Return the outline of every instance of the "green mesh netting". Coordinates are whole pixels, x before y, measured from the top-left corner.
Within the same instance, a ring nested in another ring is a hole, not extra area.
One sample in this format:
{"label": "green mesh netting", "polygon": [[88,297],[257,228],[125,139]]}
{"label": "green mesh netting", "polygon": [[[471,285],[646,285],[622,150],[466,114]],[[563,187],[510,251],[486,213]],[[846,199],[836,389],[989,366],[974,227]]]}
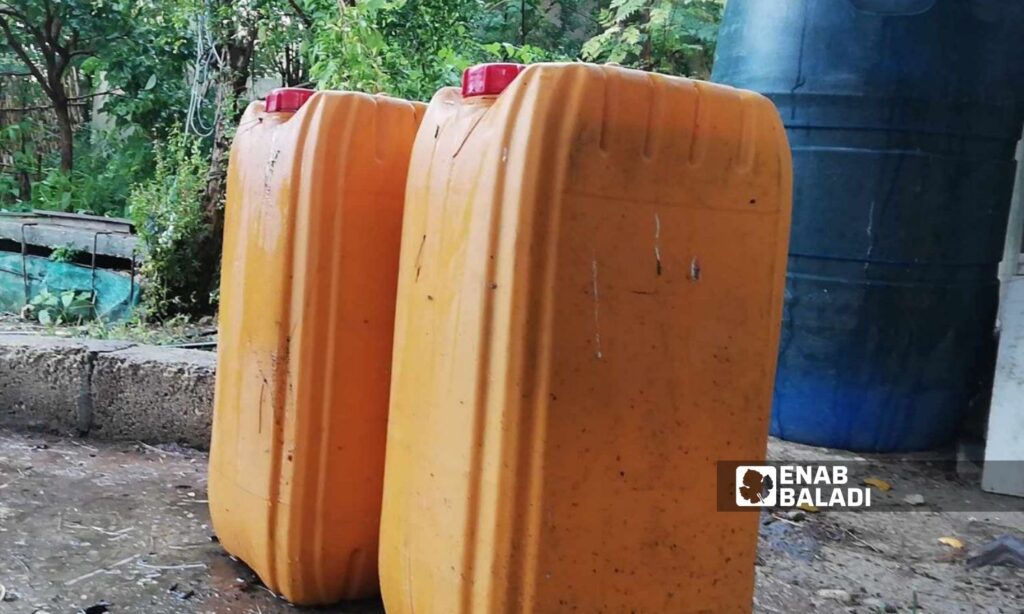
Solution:
{"label": "green mesh netting", "polygon": [[54,294],[69,290],[94,292],[97,317],[107,321],[119,321],[128,318],[138,303],[140,291],[137,284],[133,286],[129,273],[98,269],[94,271],[88,267],[74,264],[54,262],[46,258],[31,256],[24,257],[27,276],[23,274],[23,256],[15,253],[0,252],[0,311],[17,312],[34,297],[44,290]]}

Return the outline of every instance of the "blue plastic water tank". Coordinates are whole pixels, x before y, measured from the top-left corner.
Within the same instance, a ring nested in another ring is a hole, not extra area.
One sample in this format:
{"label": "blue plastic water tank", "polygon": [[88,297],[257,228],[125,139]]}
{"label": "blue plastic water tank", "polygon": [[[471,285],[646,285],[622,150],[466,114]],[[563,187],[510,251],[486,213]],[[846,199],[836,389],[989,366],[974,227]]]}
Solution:
{"label": "blue plastic water tank", "polygon": [[928,449],[950,441],[972,399],[981,394],[993,368],[993,333],[998,297],[997,266],[1001,259],[1015,166],[1014,149],[1021,132],[1024,91],[1024,0],[729,0],[720,34],[713,80],[765,93],[779,106],[794,153],[794,209],[784,322],[771,433],[793,441],[857,450],[896,451]]}

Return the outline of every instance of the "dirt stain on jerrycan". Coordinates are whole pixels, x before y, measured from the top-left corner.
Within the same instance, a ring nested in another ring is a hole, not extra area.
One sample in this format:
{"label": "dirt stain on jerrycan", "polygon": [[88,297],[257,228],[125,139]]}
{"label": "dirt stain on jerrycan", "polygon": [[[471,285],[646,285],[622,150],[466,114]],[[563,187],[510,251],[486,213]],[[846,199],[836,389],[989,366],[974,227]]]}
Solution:
{"label": "dirt stain on jerrycan", "polygon": [[471,68],[462,88],[439,91],[429,107],[413,148],[404,219],[381,534],[380,572],[385,606],[390,614],[545,612],[743,612],[751,608],[758,515],[717,511],[716,461],[764,458],[781,315],[791,196],[790,154],[778,113],[765,97],[728,87],[613,67],[578,64]]}
{"label": "dirt stain on jerrycan", "polygon": [[425,105],[355,93],[284,90],[250,106],[240,122],[230,159],[221,294],[219,357],[209,483],[209,499],[214,528],[223,546],[254,569],[269,588],[298,604],[321,604],[376,594],[378,587],[376,563],[397,272],[405,183],[411,147]]}

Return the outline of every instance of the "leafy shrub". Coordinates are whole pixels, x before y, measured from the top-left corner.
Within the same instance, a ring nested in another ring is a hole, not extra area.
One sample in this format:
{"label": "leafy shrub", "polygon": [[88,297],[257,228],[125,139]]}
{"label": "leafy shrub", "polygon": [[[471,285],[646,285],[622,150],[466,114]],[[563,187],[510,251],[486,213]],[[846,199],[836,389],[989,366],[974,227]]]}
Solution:
{"label": "leafy shrub", "polygon": [[608,5],[608,0],[597,2],[593,0],[520,0],[514,1],[484,3],[474,23],[474,38],[486,45],[493,43],[514,43],[518,49],[533,49],[529,54],[509,57],[513,61],[535,62],[578,58],[582,44],[601,31],[601,23],[597,20],[599,6]]}
{"label": "leafy shrub", "polygon": [[724,6],[724,0],[611,0],[607,8],[600,11],[600,21],[605,30],[585,43],[581,53],[585,60],[611,62],[646,70],[706,79],[710,75],[718,29]]}
{"label": "leafy shrub", "polygon": [[540,62],[570,61],[573,59],[556,51],[551,51],[530,45],[519,46],[502,42],[497,42],[480,45],[482,56],[479,61],[494,62],[510,62],[528,64]]}
{"label": "leafy shrub", "polygon": [[53,262],[64,263],[73,263],[84,254],[72,245],[68,244],[53,249],[49,256],[49,260]]}
{"label": "leafy shrub", "polygon": [[311,77],[323,88],[386,93],[414,100],[429,100],[439,87],[458,83],[462,70],[482,56],[480,46],[473,41],[471,28],[480,8],[478,0],[368,0],[339,8],[335,0],[311,0],[317,11],[318,26],[308,47]]}
{"label": "leafy shrub", "polygon": [[0,203],[7,208],[26,209],[30,208],[20,201],[27,196],[24,192],[23,177],[29,179],[38,171],[39,162],[34,139],[35,135],[46,132],[35,117],[24,117],[19,121],[0,127],[0,151],[8,157],[9,164],[2,167],[0,175]]}
{"label": "leafy shrub", "polygon": [[45,326],[55,326],[63,324],[80,324],[95,317],[95,298],[93,292],[86,290],[69,290],[63,291],[58,294],[51,293],[48,289],[44,289],[31,300],[29,304],[23,312],[24,316],[36,319]]}
{"label": "leafy shrub", "polygon": [[12,174],[0,174],[0,206],[7,207],[9,203],[17,202],[20,194],[20,186],[16,177]]}
{"label": "leafy shrub", "polygon": [[72,335],[100,339],[122,340],[153,345],[168,345],[189,342],[209,332],[214,325],[212,318],[207,318],[196,321],[188,316],[181,314],[162,320],[154,319],[142,309],[137,309],[126,321],[112,322],[97,318],[71,331]]}
{"label": "leafy shrub", "polygon": [[181,131],[175,131],[166,141],[156,147],[154,172],[150,179],[135,186],[129,198],[129,213],[146,248],[146,256],[140,269],[145,283],[143,298],[147,311],[157,317],[177,313],[195,313],[208,304],[210,298],[201,291],[204,275],[201,258],[197,257],[196,247],[204,233],[211,232],[201,203],[210,159],[203,149],[200,140]]}
{"label": "leafy shrub", "polygon": [[143,178],[152,164],[152,147],[149,141],[138,129],[132,127],[124,130],[94,131],[91,135],[80,133],[76,156],[76,165],[71,173],[60,171],[58,155],[52,154],[43,159],[43,177],[32,184],[31,208],[39,209],[123,217],[132,185]]}

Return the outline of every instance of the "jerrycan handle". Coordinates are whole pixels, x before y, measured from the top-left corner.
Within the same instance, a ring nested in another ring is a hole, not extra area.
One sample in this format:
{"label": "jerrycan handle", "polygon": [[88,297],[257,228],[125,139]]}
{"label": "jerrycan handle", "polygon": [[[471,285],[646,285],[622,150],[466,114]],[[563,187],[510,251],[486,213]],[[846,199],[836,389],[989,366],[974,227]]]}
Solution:
{"label": "jerrycan handle", "polygon": [[923,14],[934,8],[937,0],[848,0],[853,7],[858,11],[879,16],[913,16]]}

